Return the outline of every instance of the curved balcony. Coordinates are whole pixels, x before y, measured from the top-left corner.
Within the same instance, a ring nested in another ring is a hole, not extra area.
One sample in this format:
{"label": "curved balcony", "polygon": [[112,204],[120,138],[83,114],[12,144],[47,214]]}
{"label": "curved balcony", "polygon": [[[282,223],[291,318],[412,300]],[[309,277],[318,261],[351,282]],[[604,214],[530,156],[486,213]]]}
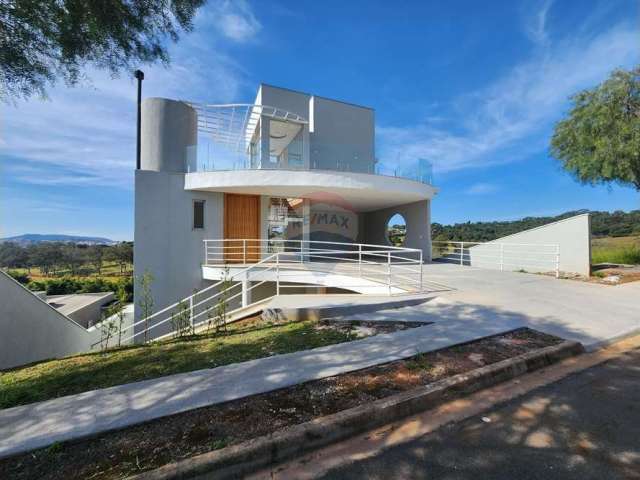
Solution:
{"label": "curved balcony", "polygon": [[438,191],[430,185],[399,177],[393,178],[373,174],[320,170],[251,169],[239,170],[204,171],[189,173],[185,176],[185,189],[190,190],[305,198],[320,201],[327,200],[331,203],[342,204],[348,209],[359,212],[364,212],[431,199]]}

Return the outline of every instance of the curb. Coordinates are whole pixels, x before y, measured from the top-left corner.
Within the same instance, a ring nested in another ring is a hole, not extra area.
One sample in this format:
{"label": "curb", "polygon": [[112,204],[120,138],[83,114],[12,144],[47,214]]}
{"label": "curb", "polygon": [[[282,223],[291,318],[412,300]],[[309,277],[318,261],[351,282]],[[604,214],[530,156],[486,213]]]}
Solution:
{"label": "curb", "polygon": [[318,448],[432,408],[445,398],[462,394],[468,394],[544,367],[585,351],[581,343],[565,341],[561,344],[545,348],[460,374],[411,390],[288,428],[278,432],[173,463],[128,478],[134,480],[203,479],[209,478],[222,479],[239,478],[269,465],[283,461]]}

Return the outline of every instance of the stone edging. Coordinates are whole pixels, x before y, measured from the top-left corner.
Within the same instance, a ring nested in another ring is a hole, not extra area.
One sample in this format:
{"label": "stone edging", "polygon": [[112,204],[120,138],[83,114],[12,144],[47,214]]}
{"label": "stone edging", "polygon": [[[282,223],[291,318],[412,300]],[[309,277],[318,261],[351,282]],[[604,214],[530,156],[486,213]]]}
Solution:
{"label": "stone edging", "polygon": [[270,465],[275,464],[318,448],[401,419],[431,408],[440,403],[447,397],[474,392],[486,388],[584,352],[581,343],[566,341],[558,345],[544,348],[438,381],[428,385],[394,395],[304,423],[264,436],[166,465],[129,478],[133,480],[161,480],[195,478],[204,479],[214,473],[216,479],[238,478]]}

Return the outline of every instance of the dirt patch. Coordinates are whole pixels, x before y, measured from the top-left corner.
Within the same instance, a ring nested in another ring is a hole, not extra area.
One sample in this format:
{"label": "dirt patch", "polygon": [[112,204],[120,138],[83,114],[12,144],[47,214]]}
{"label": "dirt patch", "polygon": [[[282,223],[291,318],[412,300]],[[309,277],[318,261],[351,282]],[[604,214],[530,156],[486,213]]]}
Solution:
{"label": "dirt patch", "polygon": [[316,329],[327,329],[336,330],[343,333],[354,335],[358,338],[364,338],[384,333],[391,333],[424,326],[434,322],[397,321],[380,321],[342,320],[326,319],[318,322]]}
{"label": "dirt patch", "polygon": [[84,441],[55,444],[48,448],[0,461],[0,478],[23,479],[114,479],[148,470],[171,462],[271,433],[275,431],[395,394],[457,374],[541,348],[560,343],[562,339],[524,328],[512,332],[350,373],[336,376],[160,419],[137,426],[105,434]]}
{"label": "dirt patch", "polygon": [[[561,272],[559,277],[564,280],[570,280],[586,282],[612,286],[636,281],[640,281],[640,266],[616,266],[596,268],[596,266],[592,266],[592,276],[586,276],[575,273]],[[555,276],[555,272],[547,272],[542,275]]]}

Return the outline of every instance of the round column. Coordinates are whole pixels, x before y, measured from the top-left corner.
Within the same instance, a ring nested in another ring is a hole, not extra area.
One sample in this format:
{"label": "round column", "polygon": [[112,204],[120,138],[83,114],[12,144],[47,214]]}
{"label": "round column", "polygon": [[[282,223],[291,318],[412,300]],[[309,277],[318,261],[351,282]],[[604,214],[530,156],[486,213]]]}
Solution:
{"label": "round column", "polygon": [[184,173],[194,169],[197,152],[197,112],[190,106],[183,102],[161,98],[147,98],[142,102],[141,115],[141,170],[148,170]]}

